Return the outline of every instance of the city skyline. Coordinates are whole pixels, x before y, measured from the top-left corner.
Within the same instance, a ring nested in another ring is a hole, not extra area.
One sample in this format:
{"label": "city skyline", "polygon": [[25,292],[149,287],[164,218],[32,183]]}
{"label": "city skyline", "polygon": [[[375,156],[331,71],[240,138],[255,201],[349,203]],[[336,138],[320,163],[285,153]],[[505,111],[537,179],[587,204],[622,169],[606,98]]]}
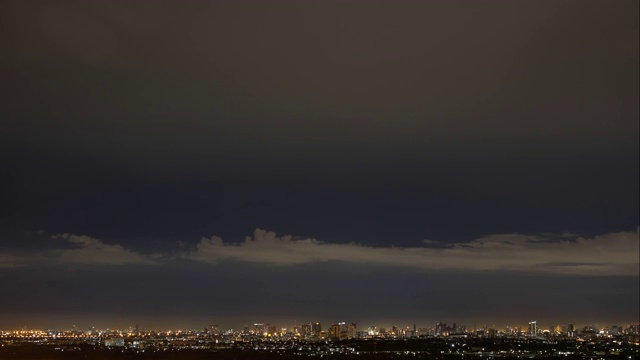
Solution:
{"label": "city skyline", "polygon": [[[305,326],[309,326],[310,331],[318,334],[322,332],[328,334],[332,326],[344,324],[352,326],[358,332],[368,332],[373,329],[381,333],[390,333],[397,330],[399,334],[406,331],[429,336],[444,336],[461,334],[474,335],[478,332],[485,334],[490,330],[502,333],[537,335],[573,332],[581,332],[588,329],[598,332],[610,332],[614,328],[619,331],[637,328],[640,324],[636,322],[616,323],[585,323],[576,322],[566,323],[553,322],[545,323],[535,320],[523,323],[497,324],[485,324],[479,325],[475,322],[470,326],[466,324],[457,322],[438,321],[427,324],[423,323],[400,324],[396,322],[382,323],[378,322],[364,323],[359,323],[355,321],[331,321],[327,322],[315,321],[300,322],[294,321],[284,321],[280,323],[268,322],[249,322],[238,326],[226,327],[215,322],[203,323],[198,326],[167,326],[155,327],[137,323],[131,323],[124,326],[87,326],[92,322],[87,322],[83,326],[75,324],[63,326],[32,326],[22,325],[18,327],[9,327],[0,329],[1,332],[38,331],[46,331],[63,332],[76,331],[81,333],[92,332],[106,332],[110,331],[130,333],[145,332],[186,332],[215,333],[220,335],[230,333],[247,333],[256,334],[271,333],[273,328],[276,333],[303,333]],[[441,325],[446,328],[442,334],[437,328]],[[536,324],[532,332],[532,323]],[[317,332],[313,327],[318,327]],[[255,330],[259,328],[264,331]]]}
{"label": "city skyline", "polygon": [[590,326],[579,329],[572,324],[552,327],[547,331],[541,331],[533,320],[525,330],[509,328],[502,330],[490,328],[470,332],[466,328],[440,323],[431,328],[408,327],[404,329],[394,326],[387,329],[372,327],[362,330],[354,323],[333,323],[326,329],[319,323],[304,324],[293,329],[257,323],[252,330],[246,325],[242,331],[221,330],[218,325],[212,324],[200,330],[166,330],[156,331],[141,329],[137,326],[125,330],[75,329],[68,331],[50,330],[44,331],[34,330],[0,331],[0,353],[12,360],[36,355],[46,359],[76,357],[127,358],[138,356],[145,358],[184,358],[202,359],[209,358],[215,353],[215,358],[299,358],[305,356],[340,358],[356,356],[363,359],[410,358],[449,359],[470,356],[499,356],[505,359],[532,357],[551,359],[572,357],[578,359],[594,355],[609,358],[632,359],[638,355],[640,324],[628,326],[614,326],[600,329]]}
{"label": "city skyline", "polygon": [[579,333],[588,332],[599,334],[610,335],[613,331],[616,335],[628,332],[636,335],[640,328],[640,323],[635,322],[615,324],[571,323],[562,324],[551,322],[547,324],[533,320],[524,324],[492,325],[477,325],[475,321],[472,326],[455,322],[438,321],[427,325],[415,323],[406,325],[399,325],[395,323],[383,324],[376,323],[366,324],[350,321],[332,321],[328,322],[312,321],[302,322],[290,321],[277,324],[270,322],[251,322],[235,327],[225,327],[215,322],[197,327],[147,327],[142,324],[137,323],[126,326],[81,326],[74,324],[68,327],[34,327],[22,326],[18,328],[12,328],[0,329],[1,333],[26,333],[43,332],[51,334],[62,332],[67,333],[72,332],[95,335],[99,333],[115,333],[130,334],[156,332],[169,333],[193,332],[218,336],[234,334],[249,334],[261,336],[274,335],[320,336],[333,339],[344,337],[346,334],[333,333],[335,327],[343,332],[349,330],[348,337],[359,338],[386,336],[410,337],[419,336],[454,336],[458,335],[481,336],[487,336],[491,332],[509,335],[551,336],[558,335],[568,335],[574,337]]}
{"label": "city skyline", "polygon": [[0,191],[0,328],[28,326],[114,326],[131,321],[148,327],[185,326],[197,328],[213,321],[224,327],[255,321],[306,321],[405,324],[445,322],[488,324],[629,324],[640,318],[640,80],[640,3],[634,0],[482,1],[309,0],[124,1],[5,1],[0,4]]}

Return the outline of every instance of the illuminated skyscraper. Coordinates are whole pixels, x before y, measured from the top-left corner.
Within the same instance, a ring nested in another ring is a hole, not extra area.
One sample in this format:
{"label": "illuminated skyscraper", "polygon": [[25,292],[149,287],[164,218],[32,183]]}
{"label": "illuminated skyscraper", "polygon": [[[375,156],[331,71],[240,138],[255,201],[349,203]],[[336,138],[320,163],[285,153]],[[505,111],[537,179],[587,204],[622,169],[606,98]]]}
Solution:
{"label": "illuminated skyscraper", "polygon": [[341,327],[341,325],[339,324],[332,324],[329,330],[329,336],[332,340],[336,340],[340,339]]}
{"label": "illuminated skyscraper", "polygon": [[210,336],[215,336],[220,335],[220,333],[219,328],[217,324],[209,324],[208,327],[207,331]]}
{"label": "illuminated skyscraper", "polygon": [[270,335],[275,335],[277,332],[277,326],[273,325],[268,325],[267,328],[267,333]]}
{"label": "illuminated skyscraper", "polygon": [[304,337],[307,337],[312,335],[311,326],[311,324],[304,324],[301,326],[301,330],[300,334]]}
{"label": "illuminated skyscraper", "polygon": [[538,328],[537,325],[537,321],[533,321],[529,322],[529,334],[532,335],[537,335]]}
{"label": "illuminated skyscraper", "polygon": [[322,331],[321,324],[318,322],[316,322],[311,324],[311,331],[313,336],[319,336],[321,331]]}
{"label": "illuminated skyscraper", "polygon": [[[357,330],[356,323],[352,323],[348,324],[345,322],[340,322],[340,323],[332,325],[332,330],[335,325],[338,325],[339,329],[337,334],[339,338],[340,339],[352,339],[356,337],[357,335]],[[330,329],[330,337],[332,337],[336,335],[336,334],[332,334],[332,332]]]}
{"label": "illuminated skyscraper", "polygon": [[254,323],[254,333],[257,335],[262,335],[266,334],[268,325],[262,324],[264,323]]}
{"label": "illuminated skyscraper", "polygon": [[347,332],[348,330],[348,338],[357,338],[357,324],[354,322],[352,322],[348,327]]}

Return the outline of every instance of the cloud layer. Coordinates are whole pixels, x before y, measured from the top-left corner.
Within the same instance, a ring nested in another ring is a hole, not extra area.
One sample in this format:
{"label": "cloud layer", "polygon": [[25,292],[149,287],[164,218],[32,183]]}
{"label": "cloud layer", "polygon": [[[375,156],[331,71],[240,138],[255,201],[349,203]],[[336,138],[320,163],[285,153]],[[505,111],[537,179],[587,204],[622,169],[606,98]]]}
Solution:
{"label": "cloud layer", "polygon": [[[425,240],[423,246],[413,247],[372,247],[353,243],[345,244],[323,242],[312,238],[298,239],[290,235],[280,236],[273,232],[257,229],[252,236],[239,243],[225,243],[220,237],[202,238],[192,250],[174,253],[180,258],[214,265],[225,260],[256,263],[274,266],[290,266],[317,263],[341,262],[362,265],[415,268],[429,271],[499,271],[544,273],[569,275],[638,276],[640,271],[639,257],[640,243],[638,232],[618,232],[587,238],[571,234],[540,234],[536,235],[508,234],[489,235],[467,243],[447,243]],[[147,265],[158,265],[172,261],[177,256],[138,253],[118,244],[108,244],[86,235],[60,234],[52,237],[67,242],[67,248],[54,248],[30,256],[7,253],[0,253],[0,268],[15,268],[37,263],[41,265],[52,264],[106,265],[118,266],[130,264]]]}
{"label": "cloud layer", "polygon": [[62,234],[54,237],[65,239],[70,243],[79,246],[78,248],[52,251],[58,262],[97,265],[107,265],[142,264],[154,264],[153,261],[120,245],[106,244],[97,239],[82,235]]}
{"label": "cloud layer", "polygon": [[[70,234],[66,233],[52,236],[53,240],[62,240],[68,245],[64,248],[56,248],[44,250],[28,255],[24,254],[4,253],[0,253],[0,269],[5,268],[16,268],[25,267],[33,265],[73,264],[94,265],[112,265],[143,264],[150,265],[159,263],[154,260],[155,255],[147,256],[128,249],[118,244],[108,244],[89,236]],[[41,235],[47,235],[43,231]]]}
{"label": "cloud layer", "polygon": [[220,237],[202,238],[194,251],[185,254],[186,258],[209,263],[216,263],[223,260],[234,260],[284,266],[323,262],[341,262],[410,267],[429,270],[511,271],[591,275],[638,275],[638,256],[640,252],[638,234],[634,232],[611,233],[587,239],[570,235],[537,235],[503,234],[486,236],[468,243],[442,244],[436,248],[431,240],[423,247],[372,247],[355,244],[331,244],[312,239],[295,240],[291,235],[279,237],[273,232],[257,229],[252,237],[246,237],[243,243],[224,243]]}
{"label": "cloud layer", "polygon": [[23,257],[17,256],[10,254],[6,254],[0,253],[0,269],[5,268],[12,268],[21,267],[26,265],[28,259]]}

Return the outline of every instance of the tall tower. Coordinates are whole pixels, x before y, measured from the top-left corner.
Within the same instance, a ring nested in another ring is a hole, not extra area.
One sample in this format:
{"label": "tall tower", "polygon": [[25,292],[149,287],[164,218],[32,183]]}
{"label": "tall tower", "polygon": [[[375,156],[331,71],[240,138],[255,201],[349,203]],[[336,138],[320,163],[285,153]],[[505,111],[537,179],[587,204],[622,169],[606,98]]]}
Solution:
{"label": "tall tower", "polygon": [[532,321],[530,322],[529,323],[529,334],[532,335],[537,335],[537,329],[538,331],[537,325],[537,321]]}
{"label": "tall tower", "polygon": [[332,324],[329,330],[329,337],[333,340],[338,340],[340,339],[341,329],[341,325],[339,324]]}

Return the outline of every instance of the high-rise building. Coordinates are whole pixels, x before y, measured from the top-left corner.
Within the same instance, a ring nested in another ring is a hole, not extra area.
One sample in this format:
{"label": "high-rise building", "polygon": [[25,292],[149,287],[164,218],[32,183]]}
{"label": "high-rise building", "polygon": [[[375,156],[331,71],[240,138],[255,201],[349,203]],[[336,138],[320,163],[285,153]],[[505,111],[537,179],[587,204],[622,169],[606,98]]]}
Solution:
{"label": "high-rise building", "polygon": [[375,326],[370,326],[368,329],[367,333],[369,337],[378,336],[379,334],[379,330],[377,330]]}
{"label": "high-rise building", "polygon": [[356,323],[352,323],[348,324],[345,322],[341,322],[336,325],[339,325],[339,338],[342,339],[351,339],[356,337],[357,335],[357,330]]}
{"label": "high-rise building", "polygon": [[533,321],[529,322],[529,334],[532,335],[537,335],[538,329],[537,325],[537,321]]}
{"label": "high-rise building", "polygon": [[329,330],[329,337],[333,340],[339,340],[340,338],[341,328],[340,324],[332,324]]}
{"label": "high-rise building", "polygon": [[220,333],[219,328],[217,324],[209,324],[207,333],[211,336],[215,336],[220,335]]}
{"label": "high-rise building", "polygon": [[277,332],[277,327],[275,325],[271,325],[267,327],[267,333],[270,335],[275,335]]}
{"label": "high-rise building", "polygon": [[267,331],[267,326],[269,326],[262,323],[254,323],[254,331],[256,335],[264,335]]}
{"label": "high-rise building", "polygon": [[313,336],[319,336],[322,330],[321,325],[319,322],[316,322],[311,324],[311,331]]}
{"label": "high-rise building", "polygon": [[304,324],[301,326],[301,330],[300,332],[301,336],[306,337],[308,337],[312,335],[311,326],[311,324]]}

